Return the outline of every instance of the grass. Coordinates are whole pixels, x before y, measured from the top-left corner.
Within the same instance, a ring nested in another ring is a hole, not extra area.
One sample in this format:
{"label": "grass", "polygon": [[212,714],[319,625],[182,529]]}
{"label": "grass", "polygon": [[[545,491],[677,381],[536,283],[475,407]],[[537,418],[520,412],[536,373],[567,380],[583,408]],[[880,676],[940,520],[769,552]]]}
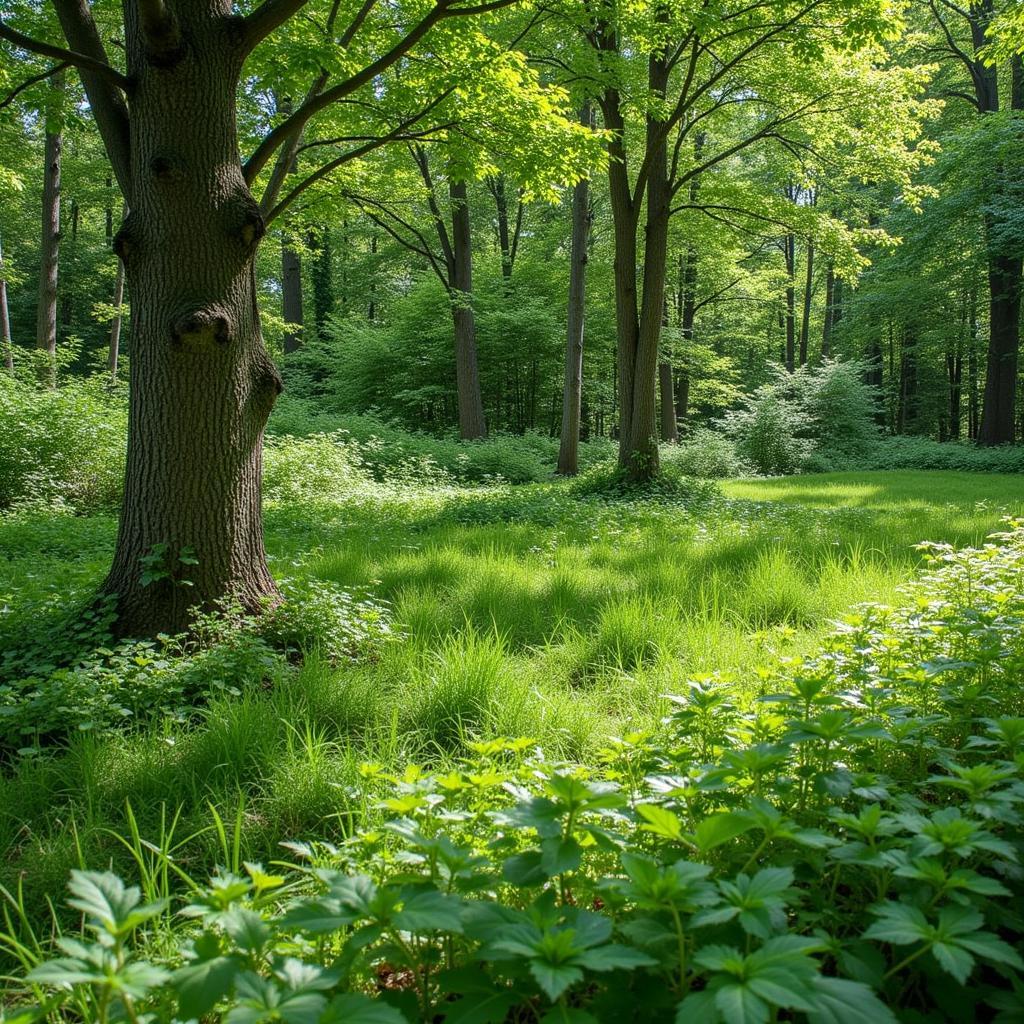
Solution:
{"label": "grass", "polygon": [[[664,697],[697,676],[717,673],[733,681],[739,697],[773,661],[813,651],[833,620],[859,601],[892,602],[918,565],[917,540],[975,543],[999,526],[1001,514],[1024,512],[1024,478],[902,471],[727,482],[722,499],[696,514],[674,502],[577,500],[563,483],[472,489],[353,482],[330,497],[290,494],[267,508],[268,545],[277,576],[329,581],[389,603],[400,636],[371,661],[338,668],[312,655],[272,687],[214,698],[197,723],[159,722],[114,736],[76,735],[63,750],[21,760],[0,771],[0,884],[13,891],[21,882],[26,903],[38,914],[77,864],[127,866],[132,855],[114,836],[137,828],[142,839],[159,844],[177,815],[172,840],[182,869],[199,874],[224,856],[225,834],[211,826],[211,807],[237,834],[238,856],[271,861],[280,841],[314,835],[338,841],[375,811],[374,782],[360,766],[371,761],[392,769],[413,758],[443,765],[472,739],[496,735],[534,736],[554,756],[591,759],[608,736],[653,726],[667,710]],[[23,512],[0,521],[0,605],[93,587],[104,569],[115,536],[113,520]]]}

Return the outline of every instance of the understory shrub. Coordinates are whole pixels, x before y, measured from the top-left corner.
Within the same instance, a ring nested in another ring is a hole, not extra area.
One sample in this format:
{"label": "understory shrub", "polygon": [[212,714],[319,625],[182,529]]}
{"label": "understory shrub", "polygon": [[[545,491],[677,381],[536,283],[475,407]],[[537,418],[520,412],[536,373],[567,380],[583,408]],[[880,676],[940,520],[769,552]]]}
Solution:
{"label": "understory shrub", "polygon": [[992,447],[982,447],[970,441],[954,441],[940,442],[930,438],[906,436],[889,436],[877,440],[869,449],[839,468],[900,470],[905,469],[938,470],[995,473],[1024,473],[1024,445],[1007,445]]}
{"label": "understory shrub", "polygon": [[73,381],[52,389],[0,373],[0,511],[17,504],[62,504],[80,513],[115,509],[119,505],[123,480],[127,426],[127,405],[123,390],[111,394],[101,378]]}
{"label": "understory shrub", "polygon": [[228,601],[215,612],[197,614],[190,634],[115,642],[109,633],[114,618],[113,598],[79,607],[53,595],[35,606],[37,624],[24,628],[20,639],[0,617],[0,634],[8,639],[0,658],[0,753],[37,754],[44,746],[77,731],[102,732],[154,718],[182,721],[192,718],[211,697],[225,693],[236,697],[248,688],[274,684],[290,667],[292,656],[313,653],[330,664],[372,659],[392,636],[389,606],[367,596],[358,596],[324,581],[281,581],[282,603],[257,618]]}
{"label": "understory shrub", "polygon": [[[413,765],[397,776],[366,764],[363,783],[379,793],[386,820],[343,841],[287,844],[292,865],[241,864],[225,838],[225,866],[212,880],[195,879],[159,847],[147,854],[144,891],[107,872],[74,871],[69,900],[85,927],[49,940],[25,929],[12,894],[0,945],[21,967],[6,991],[7,1019],[20,1023],[57,1015],[90,1021],[367,1022],[649,1022],[887,1024],[897,1021],[1019,1021],[1024,1013],[1024,874],[1019,863],[1024,847],[1024,523],[1018,521],[979,550],[923,545],[930,566],[901,609],[865,606],[846,619],[816,658],[781,662],[763,671],[748,701],[723,677],[695,678],[674,695],[662,729],[610,739],[597,768],[550,761],[531,739],[479,741],[454,770],[438,773]],[[172,874],[185,890],[172,896]]]}
{"label": "understory shrub", "polygon": [[877,446],[880,435],[876,420],[878,402],[877,389],[865,383],[865,366],[857,361],[824,360],[820,365],[806,364],[791,373],[777,365],[770,366],[770,379],[743,400],[741,407],[726,414],[720,422],[724,433],[735,440],[736,452],[759,473],[769,475],[825,471],[869,456]]}
{"label": "understory shrub", "polygon": [[743,475],[747,470],[737,450],[736,443],[722,432],[698,426],[681,439],[677,445],[663,445],[661,451],[663,465],[672,467],[685,476],[713,479],[721,479]]}
{"label": "understory shrub", "polygon": [[[376,481],[405,480],[428,483],[477,483],[501,480],[510,483],[529,483],[548,479],[553,475],[558,455],[559,439],[540,432],[527,432],[523,434],[493,434],[484,440],[462,441],[453,436],[438,436],[410,431],[368,414],[326,414],[308,400],[285,394],[281,399],[270,421],[268,438],[278,437],[283,445],[286,437],[329,436],[335,443],[349,446],[354,460]],[[615,458],[615,446],[608,438],[596,438],[580,445],[580,463],[582,468]]]}

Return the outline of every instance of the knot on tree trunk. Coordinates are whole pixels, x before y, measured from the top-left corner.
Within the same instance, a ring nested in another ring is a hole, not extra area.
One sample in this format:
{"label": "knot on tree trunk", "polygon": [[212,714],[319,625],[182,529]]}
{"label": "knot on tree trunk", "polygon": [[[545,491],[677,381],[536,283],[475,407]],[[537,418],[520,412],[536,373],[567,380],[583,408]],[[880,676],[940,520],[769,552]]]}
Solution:
{"label": "knot on tree trunk", "polygon": [[174,184],[184,179],[184,170],[182,161],[177,157],[167,154],[156,154],[150,159],[149,168],[151,173],[156,181],[164,185]]}
{"label": "knot on tree trunk", "polygon": [[250,194],[245,193],[227,205],[226,210],[227,228],[228,234],[239,242],[246,257],[252,254],[266,232],[266,222],[258,204]]}
{"label": "knot on tree trunk", "polygon": [[173,341],[179,345],[201,346],[212,343],[227,344],[233,336],[233,319],[225,308],[216,303],[199,309],[191,309],[173,320],[171,330]]}
{"label": "knot on tree trunk", "polygon": [[253,389],[251,395],[252,404],[262,413],[268,416],[274,405],[278,396],[283,390],[283,381],[279,371],[274,361],[265,350],[260,349],[255,355]]}
{"label": "knot on tree trunk", "polygon": [[137,240],[133,215],[130,211],[124,218],[121,226],[112,240],[112,248],[115,254],[127,265],[131,255],[136,247]]}

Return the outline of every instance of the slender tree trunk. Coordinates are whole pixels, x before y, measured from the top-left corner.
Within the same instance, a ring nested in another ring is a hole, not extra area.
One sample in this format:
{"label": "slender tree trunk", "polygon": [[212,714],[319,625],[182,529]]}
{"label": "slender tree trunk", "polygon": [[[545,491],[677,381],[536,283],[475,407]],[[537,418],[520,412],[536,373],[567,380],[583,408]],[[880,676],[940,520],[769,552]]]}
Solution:
{"label": "slender tree trunk", "polygon": [[2,241],[0,241],[0,345],[5,369],[10,373],[14,373],[13,346],[8,305],[7,290],[7,283],[3,260]]}
{"label": "slender tree trunk", "polygon": [[676,390],[674,384],[673,368],[671,362],[662,360],[659,364],[658,370],[660,397],[661,421],[661,439],[667,442],[674,443],[678,442],[678,426],[676,416]]}
{"label": "slender tree trunk", "polygon": [[[692,345],[696,315],[697,257],[696,249],[690,248],[685,256],[680,256],[679,310],[680,320],[680,332],[683,346],[689,356]],[[685,368],[676,375],[676,418],[677,424],[685,421],[688,415],[690,383],[690,374]],[[696,181],[691,186],[691,202],[696,197]]]}
{"label": "slender tree trunk", "polygon": [[277,593],[266,563],[261,516],[262,439],[264,427],[282,384],[262,340],[257,307],[254,256],[264,229],[263,218],[243,179],[236,139],[236,86],[244,53],[236,38],[223,28],[232,12],[225,0],[198,0],[173,8],[187,46],[155,59],[137,20],[129,19],[125,44],[133,91],[131,109],[129,213],[115,240],[133,303],[129,430],[124,499],[114,561],[104,589],[117,596],[118,628],[123,635],[144,635],[187,628],[192,606],[209,607],[229,597],[251,612],[258,612]]}
{"label": "slender tree trunk", "polygon": [[[368,319],[371,323],[375,321],[376,315],[376,260],[372,258],[370,289],[370,298],[367,311]],[[377,253],[377,235],[371,235],[370,248],[371,258],[375,257]]]}
{"label": "slender tree trunk", "polygon": [[513,249],[513,237],[510,228],[506,181],[504,175],[500,173],[489,180],[489,187],[495,202],[499,248],[501,255],[501,267],[503,279],[507,289],[512,277],[515,255]]}
{"label": "slender tree trunk", "polygon": [[52,76],[45,118],[44,165],[41,222],[41,240],[36,337],[37,348],[46,354],[50,384],[56,384],[57,301],[60,230],[61,169],[62,149],[61,117],[65,84],[64,72]]}
{"label": "slender tree trunk", "polygon": [[795,292],[795,253],[796,243],[794,234],[788,234],[784,240],[785,264],[787,279],[787,285],[785,295],[785,364],[788,371],[792,373],[795,369],[796,363]]}
{"label": "slender tree trunk", "polygon": [[466,182],[450,180],[449,188],[452,210],[452,250],[451,297],[455,336],[456,374],[460,436],[464,439],[483,438],[487,433],[481,393],[477,357],[475,323],[473,307],[472,260],[472,242],[470,213]]}
{"label": "slender tree trunk", "polygon": [[80,217],[80,209],[78,201],[72,198],[70,212],[71,230],[69,244],[65,251],[64,270],[64,286],[62,290],[60,305],[60,323],[65,329],[65,333],[69,333],[73,324],[74,314],[74,302],[75,272],[78,232]]}
{"label": "slender tree trunk", "polygon": [[969,298],[968,372],[968,435],[971,440],[977,440],[980,424],[980,408],[978,358],[978,341],[977,296],[976,291],[972,289]]}
{"label": "slender tree trunk", "polygon": [[822,358],[831,358],[832,352],[833,310],[835,282],[834,266],[829,262],[826,272],[826,286],[824,321],[822,336]]}
{"label": "slender tree trunk", "polygon": [[301,256],[292,243],[291,236],[286,230],[282,237],[282,313],[284,321],[288,324],[283,340],[283,348],[286,355],[301,347],[304,319]]}
{"label": "slender tree trunk", "polygon": [[802,319],[801,324],[799,357],[801,367],[808,362],[808,353],[814,265],[814,240],[808,239],[807,243],[806,266],[806,273],[803,297]]}
{"label": "slender tree trunk", "polygon": [[[575,186],[572,203],[572,224],[567,323],[567,336],[560,448],[556,472],[562,475],[575,475],[578,471],[578,447],[580,436],[585,307],[585,285],[591,217],[589,179],[583,178]],[[580,114],[581,123],[588,127],[592,127],[592,112],[589,103],[585,103]]]}
{"label": "slender tree trunk", "polygon": [[123,261],[119,258],[118,259],[113,296],[114,316],[111,322],[108,352],[108,369],[111,387],[115,386],[117,382],[120,347],[120,339],[122,327],[122,317],[121,308],[123,303],[125,274]]}
{"label": "slender tree trunk", "polygon": [[[325,341],[327,337],[327,325],[334,306],[333,271],[333,256],[330,230],[325,228],[321,231],[310,231],[309,235],[311,247],[315,253],[312,269],[313,324],[317,337]],[[342,313],[347,312],[347,289],[342,290]],[[346,232],[342,239],[347,255],[348,241]]]}
{"label": "slender tree trunk", "polygon": [[957,440],[961,437],[961,401],[962,379],[962,353],[958,339],[957,349],[947,355],[947,370],[949,382],[948,405],[948,414],[949,434],[952,439]]}

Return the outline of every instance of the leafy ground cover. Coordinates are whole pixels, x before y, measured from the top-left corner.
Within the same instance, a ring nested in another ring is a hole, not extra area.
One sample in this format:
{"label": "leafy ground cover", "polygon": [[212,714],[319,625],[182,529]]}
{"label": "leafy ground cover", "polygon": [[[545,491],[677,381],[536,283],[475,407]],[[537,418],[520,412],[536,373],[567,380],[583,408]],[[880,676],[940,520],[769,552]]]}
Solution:
{"label": "leafy ground cover", "polygon": [[[339,842],[378,812],[359,765],[449,764],[482,736],[534,736],[552,757],[592,763],[609,736],[654,726],[691,679],[717,673],[738,696],[755,692],[761,673],[780,659],[817,651],[834,618],[860,601],[892,601],[922,562],[913,545],[923,537],[960,544],[978,542],[1024,502],[1019,478],[949,474],[836,476],[726,484],[726,498],[702,486],[654,500],[610,499],[585,482],[474,488],[374,479],[337,446],[293,443],[268,452],[268,540],[277,576],[286,580],[300,621],[279,624],[277,637],[256,634],[243,622],[212,628],[208,641],[184,653],[175,644],[104,647],[101,621],[66,616],[101,578],[113,539],[113,519],[22,509],[0,521],[0,552],[4,558],[0,716],[5,765],[0,780],[0,881],[39,915],[74,866],[108,864],[128,872],[132,857],[116,837],[136,827],[147,841],[173,843],[179,862],[200,876],[223,858],[209,810],[238,823],[238,847],[245,858],[270,860],[282,840],[316,836]],[[304,659],[280,655],[281,635],[306,648]]]}
{"label": "leafy ground cover", "polygon": [[[20,895],[9,896],[3,945],[22,968],[10,991],[15,1021],[61,1011],[90,1020],[188,1020],[227,1008],[230,1021],[573,1021],[706,1021],[748,1024],[795,1018],[832,1024],[922,1020],[1019,1020],[1024,1010],[1020,866],[1024,760],[1024,524],[1019,523],[980,550],[924,544],[925,569],[894,610],[864,606],[821,637],[816,656],[776,659],[737,688],[720,677],[693,679],[675,688],[660,721],[604,742],[585,767],[531,740],[461,741],[443,761],[423,747],[420,765],[363,764],[355,787],[377,811],[332,840],[294,841],[270,868],[246,860],[244,814],[208,825],[221,866],[208,881],[172,818],[154,844],[130,829],[122,840],[141,886],[128,888],[111,872],[76,872],[69,902],[85,924],[58,937],[56,953]],[[306,725],[307,751],[318,742]]]}

